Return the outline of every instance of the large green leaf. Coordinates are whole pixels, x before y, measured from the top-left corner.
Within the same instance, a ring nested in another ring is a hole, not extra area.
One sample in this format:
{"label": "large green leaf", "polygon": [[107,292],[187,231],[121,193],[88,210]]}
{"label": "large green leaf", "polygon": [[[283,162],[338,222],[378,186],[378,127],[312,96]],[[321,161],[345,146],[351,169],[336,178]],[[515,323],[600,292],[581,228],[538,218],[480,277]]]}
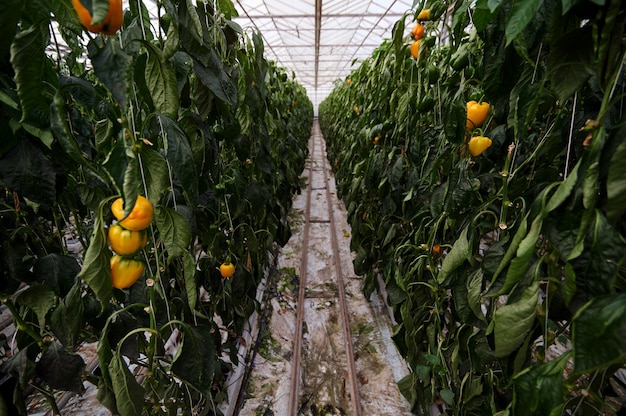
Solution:
{"label": "large green leaf", "polygon": [[593,75],[594,47],[591,30],[590,26],[586,26],[565,34],[560,38],[552,42],[550,46],[550,52],[547,64],[549,69],[549,77],[552,89],[558,95],[560,100],[564,102],[583,86],[589,77]]}
{"label": "large green leaf", "polygon": [[572,320],[572,339],[574,354],[574,373],[578,374],[591,372],[599,368],[604,368],[615,363],[621,363],[626,357],[626,343],[624,339],[626,332],[626,294],[619,294],[596,297],[583,306],[576,314]]}
{"label": "large green leaf", "polygon": [[143,414],[144,394],[144,389],[137,381],[127,366],[123,357],[119,354],[115,354],[108,365],[108,369],[111,379],[112,385],[112,389],[115,395],[118,413],[122,416],[140,416]]}
{"label": "large green leaf", "polygon": [[626,163],[623,162],[626,160],[626,141],[622,141],[615,150],[611,157],[606,184],[607,200],[606,215],[609,221],[613,222],[619,219],[626,211]]}
{"label": "large green leaf", "polygon": [[59,254],[53,253],[36,260],[34,267],[34,272],[38,279],[51,287],[56,295],[63,297],[73,288],[76,277],[80,271],[80,266],[74,257],[70,256],[63,256]]}
{"label": "large green leaf", "polygon": [[188,249],[191,243],[191,230],[188,221],[181,214],[170,208],[156,205],[154,208],[154,218],[161,238],[170,256],[175,257],[183,256]]}
{"label": "large green leaf", "polygon": [[197,301],[198,295],[197,287],[195,279],[196,263],[193,255],[189,251],[185,251],[183,259],[183,276],[185,285],[185,289],[187,297],[187,301],[188,305],[191,310],[195,309]]}
{"label": "large green leaf", "polygon": [[89,57],[90,57],[94,72],[98,78],[111,92],[115,99],[124,110],[128,103],[127,88],[128,79],[132,73],[128,69],[132,62],[131,58],[121,47],[116,37],[107,37],[104,45],[100,45],[100,42],[92,41],[88,44]]}
{"label": "large green leaf", "polygon": [[70,347],[76,345],[79,339],[79,335],[85,324],[84,317],[84,308],[81,295],[82,290],[80,285],[74,285],[67,295],[65,296],[52,313],[50,325],[53,332],[63,345]]}
{"label": "large green leaf", "polygon": [[105,204],[109,202],[111,198],[108,198],[101,202],[96,218],[94,222],[93,231],[90,242],[84,257],[83,265],[78,277],[84,280],[94,292],[101,303],[103,310],[112,297],[113,289],[110,274],[110,262],[111,254],[108,248],[108,243],[104,225],[102,210]]}
{"label": "large green leaf", "polygon": [[19,194],[36,202],[52,205],[56,199],[56,177],[53,165],[36,146],[26,139],[20,139],[18,143],[7,152],[0,159],[0,180],[13,190]]}
{"label": "large green leaf", "polygon": [[36,366],[37,373],[51,388],[81,393],[84,389],[82,382],[82,377],[85,367],[85,363],[83,359],[79,354],[68,352],[60,342],[52,342],[43,353]]}
{"label": "large green leaf", "polygon": [[180,181],[180,184],[190,202],[194,204],[198,191],[198,176],[193,153],[190,142],[185,133],[173,120],[164,115],[157,115],[156,118],[157,123],[163,136],[163,144],[167,160],[174,174],[174,177]]}
{"label": "large green leaf", "polygon": [[194,59],[193,71],[203,85],[207,87],[216,97],[230,105],[236,105],[238,96],[237,93],[237,87],[235,83],[225,71],[222,63],[219,57],[215,51],[211,49],[206,66],[198,60]]}
{"label": "large green leaf", "polygon": [[520,299],[513,303],[509,303],[496,310],[493,319],[494,324],[495,352],[496,357],[504,357],[514,352],[523,343],[531,328],[535,319],[537,302],[539,298],[539,283],[535,281],[532,285],[525,289]]}
{"label": "large green leaf", "polygon": [[49,89],[47,83],[43,83],[47,78],[46,73],[49,69],[50,62],[45,58],[44,50],[48,43],[49,37],[47,23],[40,26],[33,26],[17,33],[11,46],[11,62],[15,74],[14,78],[22,110],[22,122],[29,121],[39,127],[46,128],[49,122],[49,110],[50,96],[42,93]]}
{"label": "large green leaf", "polygon": [[[147,189],[147,193],[146,197],[152,201],[159,201],[161,197],[169,188],[169,180],[167,163],[161,154],[155,150],[148,148],[144,148],[138,158],[141,159],[143,170],[143,176],[145,179]],[[135,165],[138,169],[139,164]]]}
{"label": "large green leaf", "polygon": [[[20,349],[0,365],[0,371],[3,373],[12,375],[19,383],[24,388],[36,375],[36,363],[31,359],[29,359],[29,355],[38,354],[39,350],[36,344],[34,343]],[[21,395],[22,390],[18,390]]]}
{"label": "large green leaf", "polygon": [[103,183],[107,183],[90,161],[84,157],[67,118],[67,111],[61,90],[58,90],[50,107],[50,117],[51,127],[54,137],[61,146],[65,152],[78,166],[82,166],[86,168],[97,178]]}
{"label": "large green leaf", "polygon": [[147,42],[142,42],[149,52],[146,63],[145,80],[146,84],[151,96],[156,112],[164,114],[173,119],[177,118],[179,103],[179,99],[176,74],[172,65],[164,57],[161,51],[151,43]]}
{"label": "large green leaf", "polygon": [[176,376],[182,378],[188,382],[201,392],[208,395],[212,384],[214,375],[217,367],[217,356],[214,342],[212,334],[213,328],[202,326],[196,327],[185,327],[184,330],[182,343],[173,360],[172,366],[172,370]]}
{"label": "large green leaf", "polygon": [[26,0],[7,0],[0,2],[0,57],[5,57],[9,53],[11,44],[17,31],[19,19],[26,2]]}
{"label": "large green leaf", "polygon": [[467,235],[468,229],[466,226],[460,234],[449,253],[445,257],[436,280],[440,283],[443,283],[448,278],[450,274],[464,263],[471,256],[470,247]]}
{"label": "large green leaf", "polygon": [[46,326],[46,316],[47,314],[54,304],[55,294],[51,287],[44,285],[31,285],[19,294],[16,300],[21,306],[27,307],[33,310],[37,316],[40,331],[42,334]]}
{"label": "large green leaf", "polygon": [[514,381],[514,389],[513,406],[515,414],[534,415],[546,415],[563,406],[565,391],[563,384],[563,372],[571,354],[567,353],[551,361],[533,366],[527,368],[515,376]]}
{"label": "large green leaf", "polygon": [[508,45],[521,34],[532,21],[535,15],[543,4],[543,0],[516,0],[506,23],[506,44]]}

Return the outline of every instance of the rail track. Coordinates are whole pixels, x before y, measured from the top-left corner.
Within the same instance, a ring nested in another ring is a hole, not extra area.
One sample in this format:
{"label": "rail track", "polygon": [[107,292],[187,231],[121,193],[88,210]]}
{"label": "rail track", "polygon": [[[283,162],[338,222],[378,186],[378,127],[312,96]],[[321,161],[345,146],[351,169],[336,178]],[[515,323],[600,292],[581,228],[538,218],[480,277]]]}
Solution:
{"label": "rail track", "polygon": [[[307,188],[300,272],[291,375],[289,406],[290,415],[302,414],[304,408],[327,401],[328,406],[347,405],[350,409],[343,409],[348,414],[359,416],[363,412],[360,401],[358,376],[355,366],[355,360],[343,273],[341,264],[337,230],[329,187],[329,178],[325,152],[318,123],[314,123],[311,140],[308,173],[309,184]],[[313,274],[309,262],[309,256],[325,256],[329,271],[316,274],[315,282],[310,279]],[[331,247],[322,247],[310,243],[316,241],[315,234],[330,233]],[[314,342],[320,339],[314,332],[323,334],[321,342]],[[333,333],[329,326],[340,328]],[[321,303],[326,308],[316,308]],[[315,201],[311,200],[315,193]],[[341,368],[334,367],[337,363]]]}

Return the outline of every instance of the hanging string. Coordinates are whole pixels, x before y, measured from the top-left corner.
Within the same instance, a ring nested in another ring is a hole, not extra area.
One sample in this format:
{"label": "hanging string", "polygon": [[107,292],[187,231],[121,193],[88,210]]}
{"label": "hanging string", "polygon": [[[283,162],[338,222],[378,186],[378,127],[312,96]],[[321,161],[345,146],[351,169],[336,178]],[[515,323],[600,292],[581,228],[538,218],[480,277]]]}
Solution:
{"label": "hanging string", "polygon": [[568,139],[568,143],[566,155],[564,176],[564,180],[566,179],[569,171],[569,162],[571,150],[572,141],[575,116],[577,103],[577,98],[578,92],[576,91],[574,95],[574,99],[572,109],[572,114],[570,123],[570,127]]}

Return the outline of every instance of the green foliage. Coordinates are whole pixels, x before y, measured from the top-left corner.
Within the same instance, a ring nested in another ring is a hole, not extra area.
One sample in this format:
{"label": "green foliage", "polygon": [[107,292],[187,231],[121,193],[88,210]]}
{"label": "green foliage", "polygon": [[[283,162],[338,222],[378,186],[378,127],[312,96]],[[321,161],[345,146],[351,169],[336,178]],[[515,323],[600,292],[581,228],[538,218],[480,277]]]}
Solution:
{"label": "green foliage", "polygon": [[[397,324],[393,338],[414,372],[399,384],[417,414],[427,414],[432,403],[445,404],[447,414],[532,414],[597,413],[619,411],[608,403],[608,378],[624,362],[623,293],[626,286],[626,229],[622,166],[624,147],[624,45],[616,42],[624,34],[624,3],[617,1],[447,1],[440,20],[425,22],[426,35],[439,40],[414,61],[407,52],[414,15],[430,4],[423,1],[395,25],[393,36],[348,76],[351,82],[339,81],[319,109],[320,123],[336,175],[338,192],[345,202],[351,225],[355,272],[364,276],[365,292],[377,291],[378,277],[382,275]],[[471,100],[490,102],[491,113],[482,128],[468,131],[465,125],[465,103]],[[492,138],[493,145],[478,157],[470,156],[467,141],[478,134]],[[433,107],[420,105],[433,97]]]}
{"label": "green foliage", "polygon": [[[226,383],[246,321],[256,307],[256,287],[273,260],[277,248],[288,240],[290,232],[286,217],[299,186],[314,112],[305,90],[285,70],[264,59],[261,34],[244,31],[229,18],[237,13],[231,0],[197,3],[189,1],[160,3],[159,22],[151,22],[143,2],[131,2],[122,30],[114,36],[88,34],[80,25],[70,2],[35,2],[10,1],[0,6],[0,126],[5,134],[0,149],[0,183],[4,190],[0,199],[0,300],[10,311],[18,329],[10,356],[0,342],[0,406],[14,406],[26,415],[22,395],[29,383],[43,393],[53,409],[56,390],[81,391],[84,378],[98,386],[98,399],[116,415],[194,414],[202,406],[207,414],[219,414],[216,405],[228,398]],[[154,220],[148,229],[149,243],[138,256],[147,264],[144,276],[127,290],[114,289],[111,284],[106,227],[112,223],[111,202],[121,195],[128,214],[138,194],[146,196],[154,205]],[[99,372],[86,375],[82,358],[70,352],[85,341],[98,340]],[[217,267],[227,258],[237,266],[234,277],[224,281]],[[94,21],[105,17],[107,0],[92,0]],[[67,53],[58,56],[60,38],[50,36],[52,20],[57,24]]]}

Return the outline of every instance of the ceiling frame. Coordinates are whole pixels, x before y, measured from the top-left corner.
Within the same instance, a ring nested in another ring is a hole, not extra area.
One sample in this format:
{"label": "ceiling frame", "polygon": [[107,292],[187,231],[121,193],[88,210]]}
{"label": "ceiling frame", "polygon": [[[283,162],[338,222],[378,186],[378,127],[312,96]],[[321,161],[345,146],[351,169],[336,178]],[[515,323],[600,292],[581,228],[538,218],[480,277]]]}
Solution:
{"label": "ceiling frame", "polygon": [[261,33],[266,49],[266,58],[273,60],[295,74],[296,78],[306,89],[315,106],[323,99],[334,86],[337,81],[345,78],[353,68],[353,62],[359,62],[367,58],[386,39],[391,38],[391,31],[397,21],[410,13],[413,0],[360,0],[359,2],[342,0],[235,0],[235,6],[240,16],[232,19],[243,27],[252,26]]}

